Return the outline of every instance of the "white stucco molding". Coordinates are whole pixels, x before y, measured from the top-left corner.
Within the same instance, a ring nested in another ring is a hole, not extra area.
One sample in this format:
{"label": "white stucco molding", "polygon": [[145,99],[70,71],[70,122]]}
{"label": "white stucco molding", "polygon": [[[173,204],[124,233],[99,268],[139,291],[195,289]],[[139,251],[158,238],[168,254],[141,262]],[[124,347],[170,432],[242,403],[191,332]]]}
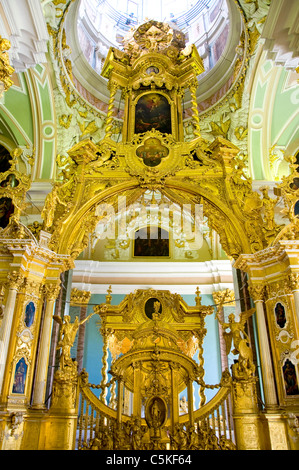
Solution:
{"label": "white stucco molding", "polygon": [[262,33],[262,38],[265,40],[264,49],[268,51],[268,58],[273,60],[276,65],[281,65],[291,70],[295,70],[298,66],[299,50],[299,15],[298,0],[275,0],[271,5],[269,11]]}
{"label": "white stucco molding", "polygon": [[21,72],[40,63],[47,63],[46,53],[49,37],[47,28],[41,5],[40,0],[1,0],[0,19],[0,35],[5,38],[10,40],[11,46],[9,53],[12,65],[17,72]]}

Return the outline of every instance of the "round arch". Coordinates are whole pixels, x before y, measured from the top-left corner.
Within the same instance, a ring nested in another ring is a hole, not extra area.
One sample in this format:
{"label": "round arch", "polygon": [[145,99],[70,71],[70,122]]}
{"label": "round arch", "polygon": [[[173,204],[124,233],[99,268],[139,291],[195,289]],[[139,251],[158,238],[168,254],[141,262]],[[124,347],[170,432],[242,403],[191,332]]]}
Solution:
{"label": "round arch", "polygon": [[[113,208],[115,214],[119,211],[119,198],[123,198],[121,203],[133,204],[149,188],[141,186],[138,180],[122,182],[100,192],[80,207],[75,207],[68,217],[56,225],[57,229],[52,238],[52,248],[59,253],[70,255],[75,259],[87,245],[89,237],[102,217],[97,210],[100,204],[106,204]],[[203,204],[203,214],[207,217],[210,227],[218,233],[223,249],[229,257],[236,258],[242,253],[251,253],[250,243],[242,222],[228,205],[223,201],[203,188],[193,186],[189,184],[170,180],[158,189],[171,200],[182,207],[186,204]]]}

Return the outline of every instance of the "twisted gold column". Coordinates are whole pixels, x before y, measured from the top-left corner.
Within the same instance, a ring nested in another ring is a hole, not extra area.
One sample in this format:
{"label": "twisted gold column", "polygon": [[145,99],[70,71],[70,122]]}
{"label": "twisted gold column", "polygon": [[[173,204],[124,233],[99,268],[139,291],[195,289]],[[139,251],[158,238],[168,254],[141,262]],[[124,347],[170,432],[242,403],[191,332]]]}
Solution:
{"label": "twisted gold column", "polygon": [[123,378],[121,375],[118,379],[118,386],[117,405],[117,419],[118,423],[121,423],[122,418],[123,402],[124,383]]}
{"label": "twisted gold column", "polygon": [[102,334],[103,340],[103,349],[102,364],[103,364],[101,372],[102,378],[101,384],[100,385],[102,390],[100,396],[100,400],[104,403],[106,404],[106,399],[108,391],[106,385],[108,381],[108,376],[107,372],[108,368],[108,332],[106,326],[106,319],[102,319],[101,336]]}
{"label": "twisted gold column", "polygon": [[105,136],[106,138],[110,138],[112,134],[113,120],[114,101],[117,90],[117,86],[113,84],[112,84],[110,88],[110,97],[108,105],[108,109],[107,114],[105,132]]}
{"label": "twisted gold column", "polygon": [[[203,338],[200,332],[196,331],[195,334],[198,340],[198,356],[199,374],[198,376],[199,382],[203,382],[204,374],[205,374],[204,367],[204,363],[203,352],[204,352],[202,344],[203,340]],[[200,400],[200,407],[204,405],[206,401],[205,391],[203,386],[200,383],[198,392]]]}
{"label": "twisted gold column", "polygon": [[194,127],[194,134],[196,137],[200,137],[200,124],[198,108],[197,103],[196,92],[198,85],[197,81],[196,79],[189,87],[190,92],[191,94],[192,114],[192,120]]}

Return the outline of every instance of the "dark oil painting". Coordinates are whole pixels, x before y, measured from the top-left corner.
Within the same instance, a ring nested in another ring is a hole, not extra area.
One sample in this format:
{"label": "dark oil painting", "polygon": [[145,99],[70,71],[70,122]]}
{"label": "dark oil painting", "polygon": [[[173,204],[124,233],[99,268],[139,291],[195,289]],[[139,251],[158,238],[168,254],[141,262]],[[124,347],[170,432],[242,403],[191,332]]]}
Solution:
{"label": "dark oil painting", "polygon": [[162,145],[159,139],[155,138],[148,138],[143,145],[138,148],[136,152],[137,156],[142,159],[145,165],[150,167],[154,167],[160,164],[163,158],[167,157],[169,153],[168,149]]}
{"label": "dark oil painting", "polygon": [[288,395],[298,395],[299,393],[297,378],[295,367],[293,363],[288,359],[287,359],[283,367],[283,373],[285,385],[286,393]]}
{"label": "dark oil painting", "polygon": [[139,229],[135,232],[134,249],[134,256],[139,257],[169,257],[169,241],[168,232],[160,227],[147,226]]}
{"label": "dark oil painting", "polygon": [[6,148],[1,145],[0,146],[0,172],[3,173],[9,170],[11,166],[11,162],[12,156],[11,158],[10,154]]}
{"label": "dark oil painting", "polygon": [[283,305],[281,303],[277,303],[275,307],[275,310],[276,322],[279,326],[280,328],[284,328],[286,321],[285,309]]}
{"label": "dark oil painting", "polygon": [[14,206],[11,199],[10,198],[2,197],[4,198],[0,198],[0,228],[4,228],[8,225],[10,217],[13,214],[14,210]]}
{"label": "dark oil painting", "polygon": [[135,133],[144,133],[153,129],[160,131],[162,133],[171,134],[171,111],[169,102],[164,96],[158,93],[150,93],[142,96],[137,102],[135,110]]}

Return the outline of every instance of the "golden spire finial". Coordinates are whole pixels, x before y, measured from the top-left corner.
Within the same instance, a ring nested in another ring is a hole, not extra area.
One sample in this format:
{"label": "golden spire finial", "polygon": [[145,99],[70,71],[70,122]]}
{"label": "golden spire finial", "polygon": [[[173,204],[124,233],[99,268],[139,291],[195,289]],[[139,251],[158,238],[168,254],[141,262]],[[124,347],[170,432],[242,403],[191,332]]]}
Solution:
{"label": "golden spire finial", "polygon": [[112,290],[111,285],[110,285],[107,291],[106,300],[106,304],[110,304],[112,299],[112,294],[111,296]]}
{"label": "golden spire finial", "polygon": [[201,293],[198,286],[197,285],[196,292],[195,302],[196,300],[196,306],[200,306],[201,304],[201,298],[200,293]]}

